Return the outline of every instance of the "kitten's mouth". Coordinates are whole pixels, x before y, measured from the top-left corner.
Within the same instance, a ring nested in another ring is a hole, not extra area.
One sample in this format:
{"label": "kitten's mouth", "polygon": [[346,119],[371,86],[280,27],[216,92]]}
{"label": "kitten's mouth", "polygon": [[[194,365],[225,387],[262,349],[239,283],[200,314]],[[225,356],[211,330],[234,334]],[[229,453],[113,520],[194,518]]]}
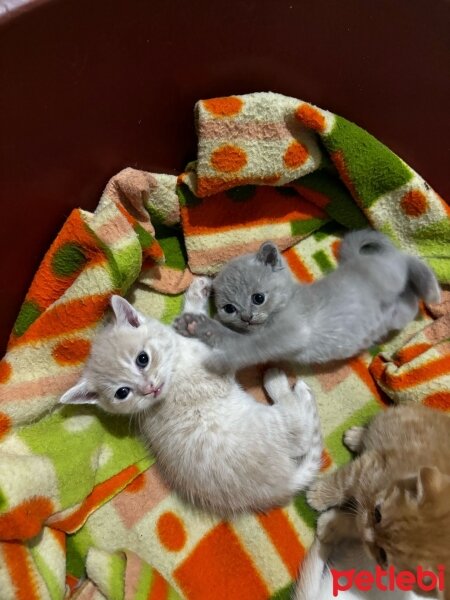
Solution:
{"label": "kitten's mouth", "polygon": [[154,388],[149,392],[143,395],[148,396],[152,396],[155,398],[159,397],[160,393],[161,394],[164,384],[161,384],[159,387],[155,388]]}

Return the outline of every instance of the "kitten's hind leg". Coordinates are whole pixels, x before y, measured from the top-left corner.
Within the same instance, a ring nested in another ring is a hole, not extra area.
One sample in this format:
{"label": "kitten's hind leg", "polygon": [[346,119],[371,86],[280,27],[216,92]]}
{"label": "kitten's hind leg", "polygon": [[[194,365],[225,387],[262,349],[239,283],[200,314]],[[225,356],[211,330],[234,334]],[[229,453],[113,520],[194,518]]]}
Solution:
{"label": "kitten's hind leg", "polygon": [[208,299],[209,297],[212,285],[212,280],[207,277],[195,277],[185,294],[182,314],[186,313],[207,314]]}
{"label": "kitten's hind leg", "polygon": [[392,311],[389,326],[391,330],[401,330],[416,317],[419,307],[418,297],[409,285],[399,296]]}
{"label": "kitten's hind leg", "polygon": [[299,464],[294,477],[294,485],[297,492],[308,488],[316,479],[322,465],[322,458],[323,446],[319,416],[314,396],[308,386],[303,380],[297,379],[294,389],[295,396],[296,396],[301,408],[301,431],[296,443],[301,455],[296,457]]}
{"label": "kitten's hind leg", "polygon": [[361,453],[364,448],[363,438],[367,430],[366,427],[354,426],[345,431],[343,438],[343,441],[346,447],[351,451],[355,453]]}
{"label": "kitten's hind leg", "polygon": [[302,380],[298,378],[294,386],[294,394],[297,400],[298,405],[300,409],[300,433],[299,437],[300,443],[298,446],[301,451],[300,455],[304,455],[313,450],[318,454],[319,467],[321,463],[322,447],[322,441],[319,416],[315,399],[308,385]]}
{"label": "kitten's hind leg", "polygon": [[285,372],[277,368],[271,368],[265,371],[263,379],[264,387],[267,393],[274,403],[282,402],[285,398],[293,400],[293,393],[286,375]]}
{"label": "kitten's hind leg", "polygon": [[264,375],[264,387],[275,404],[274,409],[282,411],[291,438],[290,447],[291,456],[298,465],[291,480],[292,492],[296,493],[308,487],[315,479],[320,469],[322,456],[322,439],[320,429],[320,422],[314,397],[310,389],[304,381],[298,378],[292,390],[286,375],[281,369],[271,368]]}
{"label": "kitten's hind leg", "polygon": [[314,435],[318,435],[318,442],[321,443],[320,434],[320,424],[314,397],[310,389],[303,380],[298,378],[292,390],[285,372],[277,368],[271,368],[264,373],[264,387],[271,399],[287,417],[289,429],[292,437],[294,456],[299,459],[308,452],[313,442]]}

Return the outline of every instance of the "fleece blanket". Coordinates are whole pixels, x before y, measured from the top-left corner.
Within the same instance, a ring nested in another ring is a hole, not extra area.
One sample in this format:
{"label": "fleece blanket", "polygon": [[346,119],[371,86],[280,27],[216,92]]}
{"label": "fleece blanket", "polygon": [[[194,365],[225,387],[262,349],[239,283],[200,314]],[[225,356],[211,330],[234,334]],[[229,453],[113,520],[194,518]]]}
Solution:
{"label": "fleece blanket", "polygon": [[[302,101],[268,92],[201,101],[197,104],[198,156],[179,177],[125,169],[109,181],[94,214],[74,209],[42,261],[17,318],[4,359],[0,363],[0,600],[120,599],[261,600],[289,598],[291,585],[314,533],[315,516],[300,493],[289,506],[222,522],[183,503],[161,480],[156,466],[127,420],[102,413],[94,407],[58,407],[59,396],[78,379],[96,330],[100,327],[112,292],[126,295],[140,310],[169,323],[182,307],[182,294],[195,274],[214,274],[229,258],[257,248],[266,238],[278,242],[299,282],[310,283],[335,268],[340,241],[345,230],[370,225],[386,233],[400,248],[423,257],[434,269],[442,285],[450,284],[450,222],[448,205],[417,173],[368,133],[343,118]],[[417,319],[388,342],[346,362],[298,371],[316,393],[325,441],[324,469],[333,469],[350,459],[340,440],[345,428],[362,423],[392,402],[420,402],[446,413],[450,411],[450,294],[445,292],[440,306],[423,306]],[[242,383],[262,402],[261,366],[239,374]]]}

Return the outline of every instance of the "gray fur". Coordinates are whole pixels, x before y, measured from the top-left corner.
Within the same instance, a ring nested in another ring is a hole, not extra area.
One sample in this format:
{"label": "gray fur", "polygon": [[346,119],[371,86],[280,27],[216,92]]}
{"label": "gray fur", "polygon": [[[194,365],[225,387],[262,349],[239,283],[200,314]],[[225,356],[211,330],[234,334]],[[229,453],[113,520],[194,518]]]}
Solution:
{"label": "gray fur", "polygon": [[[271,360],[283,359],[303,363],[320,363],[352,357],[380,340],[393,330],[400,330],[417,315],[419,298],[429,302],[439,302],[441,290],[431,269],[418,258],[400,251],[381,233],[371,230],[361,230],[347,234],[342,243],[340,264],[335,271],[310,285],[301,285],[295,281],[286,263],[275,245],[269,242],[264,243],[256,254],[248,254],[230,261],[213,282],[218,320],[213,320],[204,315],[187,314],[178,319],[176,326],[178,332],[189,337],[196,337],[217,349],[209,361],[209,367],[221,370],[233,369]],[[251,297],[256,293],[264,293],[265,299],[261,305],[255,305]],[[228,314],[224,307],[231,303],[236,309],[236,313]]]}

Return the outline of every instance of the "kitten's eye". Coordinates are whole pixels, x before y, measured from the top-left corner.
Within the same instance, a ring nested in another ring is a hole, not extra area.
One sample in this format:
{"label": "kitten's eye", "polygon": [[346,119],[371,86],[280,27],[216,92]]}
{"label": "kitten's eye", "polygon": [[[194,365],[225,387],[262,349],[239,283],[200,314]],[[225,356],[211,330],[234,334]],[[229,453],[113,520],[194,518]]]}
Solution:
{"label": "kitten's eye", "polygon": [[232,304],[226,304],[223,308],[224,311],[228,314],[232,314],[236,312],[237,311],[236,307]]}
{"label": "kitten's eye", "polygon": [[147,366],[149,362],[149,358],[148,354],[144,351],[143,351],[141,352],[140,352],[136,359],[136,363],[138,367],[143,368]]}
{"label": "kitten's eye", "polygon": [[382,518],[381,512],[378,504],[377,506],[375,506],[373,515],[374,521],[377,524],[381,522]]}
{"label": "kitten's eye", "polygon": [[379,561],[380,565],[386,565],[387,563],[387,555],[385,550],[381,547],[378,548]]}
{"label": "kitten's eye", "polygon": [[129,387],[125,387],[125,386],[118,389],[115,394],[115,398],[119,399],[117,400],[122,400],[126,399],[130,392],[131,391]]}
{"label": "kitten's eye", "polygon": [[265,295],[261,293],[254,293],[251,298],[254,305],[260,305],[264,303],[265,299]]}

